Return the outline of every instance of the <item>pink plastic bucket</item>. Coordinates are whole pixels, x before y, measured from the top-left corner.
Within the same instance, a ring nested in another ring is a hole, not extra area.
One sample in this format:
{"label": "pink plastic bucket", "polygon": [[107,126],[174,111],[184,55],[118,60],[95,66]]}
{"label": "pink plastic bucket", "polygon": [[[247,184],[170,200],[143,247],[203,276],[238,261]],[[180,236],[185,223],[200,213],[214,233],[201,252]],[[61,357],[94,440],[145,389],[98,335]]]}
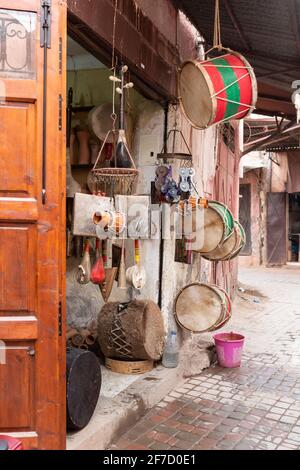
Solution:
{"label": "pink plastic bucket", "polygon": [[219,333],[214,335],[214,337],[216,348],[219,365],[226,368],[232,368],[239,367],[241,363],[242,353],[245,338],[243,335],[231,332],[232,333]]}

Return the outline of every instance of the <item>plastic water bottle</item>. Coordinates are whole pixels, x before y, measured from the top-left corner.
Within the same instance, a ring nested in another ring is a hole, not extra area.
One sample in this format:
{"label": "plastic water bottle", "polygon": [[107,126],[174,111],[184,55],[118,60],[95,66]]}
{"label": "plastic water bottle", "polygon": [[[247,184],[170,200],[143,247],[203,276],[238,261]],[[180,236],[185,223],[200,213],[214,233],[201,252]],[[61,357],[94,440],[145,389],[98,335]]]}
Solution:
{"label": "plastic water bottle", "polygon": [[162,359],[162,365],[167,368],[175,368],[178,366],[179,360],[179,351],[177,333],[175,330],[171,330],[168,335],[165,346]]}

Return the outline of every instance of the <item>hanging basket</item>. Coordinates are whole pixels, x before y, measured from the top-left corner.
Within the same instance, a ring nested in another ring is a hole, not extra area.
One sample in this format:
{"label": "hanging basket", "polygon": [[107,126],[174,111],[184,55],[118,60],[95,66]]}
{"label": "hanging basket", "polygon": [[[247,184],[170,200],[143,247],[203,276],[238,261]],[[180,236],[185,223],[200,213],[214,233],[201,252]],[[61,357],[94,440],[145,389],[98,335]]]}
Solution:
{"label": "hanging basket", "polygon": [[135,191],[139,173],[137,169],[126,142],[125,138],[123,142],[130,158],[132,164],[132,168],[120,168],[116,167],[110,168],[98,168],[97,166],[99,161],[101,161],[101,156],[105,146],[112,133],[115,142],[115,136],[117,131],[111,129],[106,135],[94,166],[88,176],[88,187],[92,193],[96,193],[100,192],[112,197],[116,194],[123,195],[132,195]]}
{"label": "hanging basket", "polygon": [[[165,164],[174,162],[175,160],[180,161],[180,166],[188,167],[192,166],[192,154],[187,142],[181,130],[176,129],[176,128],[169,130],[167,138],[165,145],[162,150],[157,156],[157,158],[162,160]],[[188,152],[180,152],[175,150],[176,140],[177,135],[181,139],[185,146]],[[169,143],[170,137],[172,140],[172,151],[169,150]]]}

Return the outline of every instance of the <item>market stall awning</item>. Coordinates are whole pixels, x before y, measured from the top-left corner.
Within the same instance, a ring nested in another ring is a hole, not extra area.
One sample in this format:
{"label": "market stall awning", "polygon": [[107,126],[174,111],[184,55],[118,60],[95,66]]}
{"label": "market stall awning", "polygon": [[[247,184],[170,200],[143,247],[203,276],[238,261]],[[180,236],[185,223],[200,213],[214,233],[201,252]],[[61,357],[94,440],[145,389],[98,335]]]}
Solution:
{"label": "market stall awning", "polygon": [[271,117],[262,119],[262,117],[253,114],[250,118],[244,120],[244,154],[252,153],[256,150],[265,150],[273,152],[299,151],[300,137],[300,125],[286,119],[282,119]]}
{"label": "market stall awning", "polygon": [[[257,112],[271,114],[283,114],[291,118],[295,117],[295,108],[291,100],[293,82],[300,78],[300,0],[271,0],[267,1],[257,0],[220,0],[220,10],[222,43],[224,47],[228,47],[241,53],[247,58],[254,68],[258,81],[259,99],[257,105]],[[213,42],[215,5],[215,0],[173,0],[176,6],[182,10],[203,35],[207,44],[207,50]]]}

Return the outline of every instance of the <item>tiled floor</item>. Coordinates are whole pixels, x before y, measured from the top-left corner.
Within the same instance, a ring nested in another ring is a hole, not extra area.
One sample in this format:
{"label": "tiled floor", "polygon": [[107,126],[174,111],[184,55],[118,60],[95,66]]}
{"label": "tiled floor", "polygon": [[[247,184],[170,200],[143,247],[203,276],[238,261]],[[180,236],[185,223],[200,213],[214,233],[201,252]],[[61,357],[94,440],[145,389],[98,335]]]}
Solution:
{"label": "tiled floor", "polygon": [[115,449],[151,449],[156,450],[197,449],[300,449],[300,269],[291,266],[286,268],[277,269],[241,270],[240,280],[255,290],[250,296],[247,292],[240,292],[235,305],[235,315],[231,323],[225,330],[234,330],[245,334],[246,342],[242,366],[238,369],[225,369],[215,366],[205,371],[200,375],[187,381],[171,393],[111,447]]}

